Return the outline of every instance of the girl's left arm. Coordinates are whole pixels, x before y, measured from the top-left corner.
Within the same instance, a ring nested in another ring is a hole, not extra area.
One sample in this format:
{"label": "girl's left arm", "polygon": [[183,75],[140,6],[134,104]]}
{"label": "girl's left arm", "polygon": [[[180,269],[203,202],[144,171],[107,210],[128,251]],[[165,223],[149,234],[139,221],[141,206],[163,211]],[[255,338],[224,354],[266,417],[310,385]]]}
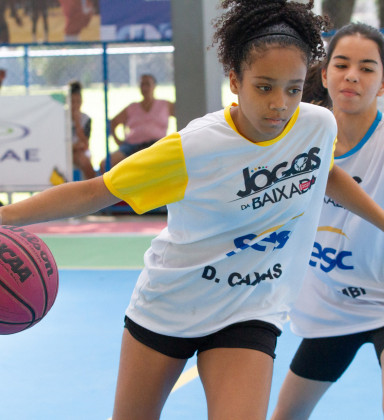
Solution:
{"label": "girl's left arm", "polygon": [[359,185],[348,173],[336,165],[335,164],[329,174],[327,186],[326,190],[326,194],[335,201],[350,211],[360,216],[380,229],[384,231],[384,211]]}

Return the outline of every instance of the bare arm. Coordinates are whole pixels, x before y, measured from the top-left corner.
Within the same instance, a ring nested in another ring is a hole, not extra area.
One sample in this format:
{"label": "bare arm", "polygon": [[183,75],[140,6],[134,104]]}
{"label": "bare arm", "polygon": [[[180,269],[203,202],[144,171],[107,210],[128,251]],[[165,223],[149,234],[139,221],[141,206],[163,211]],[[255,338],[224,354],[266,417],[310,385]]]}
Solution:
{"label": "bare arm", "polygon": [[361,188],[355,180],[337,165],[334,165],[329,175],[326,192],[326,194],[338,203],[352,212],[360,216],[382,230],[384,230],[384,210]]}
{"label": "bare arm", "polygon": [[116,128],[121,124],[125,124],[126,120],[126,115],[127,111],[126,108],[125,108],[113,118],[110,122],[110,128],[111,134],[113,137],[115,141],[118,146],[122,144],[124,140],[119,139],[116,134]]}
{"label": "bare arm", "polygon": [[0,207],[0,224],[20,226],[59,219],[90,214],[115,203],[121,200],[113,196],[106,187],[102,177],[98,177],[86,181],[72,182],[53,187],[20,202]]}
{"label": "bare arm", "polygon": [[175,116],[175,103],[169,101],[168,104],[169,108],[169,112],[170,116],[176,117]]}

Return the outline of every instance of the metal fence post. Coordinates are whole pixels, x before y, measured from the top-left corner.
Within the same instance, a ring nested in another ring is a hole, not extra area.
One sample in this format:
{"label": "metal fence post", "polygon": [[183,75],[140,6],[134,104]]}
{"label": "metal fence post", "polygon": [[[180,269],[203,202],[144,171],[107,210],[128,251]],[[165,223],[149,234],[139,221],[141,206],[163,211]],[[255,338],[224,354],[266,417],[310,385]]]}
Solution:
{"label": "metal fence post", "polygon": [[29,91],[30,82],[29,77],[29,47],[30,46],[26,45],[24,47],[24,82],[26,90],[26,94],[29,95],[30,92]]}
{"label": "metal fence post", "polygon": [[105,42],[102,44],[103,48],[103,77],[104,93],[105,115],[106,131],[105,129],[106,141],[106,170],[108,171],[111,167],[109,148],[109,142],[110,126],[109,122],[108,99],[108,62],[107,45],[109,45]]}

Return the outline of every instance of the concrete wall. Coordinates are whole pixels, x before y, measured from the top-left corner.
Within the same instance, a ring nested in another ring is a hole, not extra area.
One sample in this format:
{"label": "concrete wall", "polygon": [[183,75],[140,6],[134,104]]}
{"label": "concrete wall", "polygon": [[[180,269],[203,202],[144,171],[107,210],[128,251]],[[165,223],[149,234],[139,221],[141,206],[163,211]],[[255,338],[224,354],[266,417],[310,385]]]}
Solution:
{"label": "concrete wall", "polygon": [[221,97],[221,86],[223,78],[222,68],[218,61],[215,48],[207,49],[211,44],[213,32],[211,21],[220,11],[216,8],[217,0],[171,0],[174,53],[174,63],[176,94],[176,108],[177,128],[180,129],[193,119],[222,108]]}

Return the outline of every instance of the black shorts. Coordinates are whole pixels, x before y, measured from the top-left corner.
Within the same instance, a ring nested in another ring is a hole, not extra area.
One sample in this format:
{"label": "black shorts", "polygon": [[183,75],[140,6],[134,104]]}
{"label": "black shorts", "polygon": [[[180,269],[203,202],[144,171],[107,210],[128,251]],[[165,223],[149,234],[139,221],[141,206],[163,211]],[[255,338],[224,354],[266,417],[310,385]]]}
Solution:
{"label": "black shorts", "polygon": [[215,348],[245,348],[257,350],[266,353],[275,359],[275,351],[277,339],[281,332],[278,328],[271,324],[261,321],[249,321],[233,324],[215,333],[206,336],[194,338],[183,338],[164,335],[153,332],[140,326],[127,317],[125,317],[125,326],[133,337],[143,344],[161,353],[170,357],[182,359],[187,359],[193,356],[197,351],[197,355],[201,352]]}
{"label": "black shorts", "polygon": [[330,337],[309,339],[303,339],[291,363],[290,368],[293,373],[304,378],[313,380],[335,382],[339,379],[351,363],[360,347],[366,343],[373,343],[376,353],[380,365],[380,356],[384,348],[384,327],[381,328],[359,333],[341,336]]}

